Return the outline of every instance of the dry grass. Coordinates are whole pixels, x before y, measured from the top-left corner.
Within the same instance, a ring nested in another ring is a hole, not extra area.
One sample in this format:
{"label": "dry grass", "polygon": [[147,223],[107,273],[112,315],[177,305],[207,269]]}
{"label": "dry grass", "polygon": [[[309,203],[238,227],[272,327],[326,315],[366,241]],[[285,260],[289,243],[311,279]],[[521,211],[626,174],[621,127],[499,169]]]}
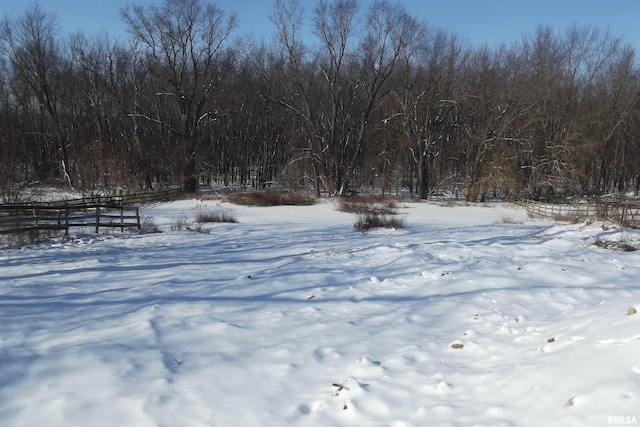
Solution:
{"label": "dry grass", "polygon": [[196,214],[195,219],[191,220],[184,215],[172,221],[170,227],[171,231],[176,231],[189,230],[208,234],[211,230],[205,225],[212,223],[219,223],[223,222],[228,223],[236,223],[238,222],[235,216],[231,210],[219,207],[215,208],[210,208],[203,206],[198,206],[196,209]]}
{"label": "dry grass", "polygon": [[197,224],[210,223],[237,223],[238,221],[234,214],[228,209],[224,209],[219,207],[214,209],[200,206],[196,208],[196,214],[195,221]]}
{"label": "dry grass", "polygon": [[365,232],[375,228],[379,228],[400,229],[404,228],[404,222],[403,220],[391,215],[386,215],[370,212],[368,213],[358,214],[355,222],[354,223],[354,230],[360,232]]}
{"label": "dry grass", "polygon": [[574,224],[578,224],[586,221],[588,218],[585,216],[580,215],[576,213],[568,213],[566,214],[557,214],[552,217],[553,220],[559,222],[568,222]]}
{"label": "dry grass", "polygon": [[595,239],[594,245],[600,248],[607,249],[614,251],[623,252],[632,252],[638,250],[638,248],[623,240],[619,241],[611,241],[600,239]]}
{"label": "dry grass", "polygon": [[503,217],[495,223],[500,224],[522,224],[523,222],[519,220],[516,220],[512,218],[507,216],[503,216]]}
{"label": "dry grass", "polygon": [[342,212],[360,214],[377,213],[381,215],[393,215],[397,213],[397,205],[395,201],[390,199],[386,199],[380,196],[369,196],[365,197],[361,196],[346,196],[338,199],[338,210]]}
{"label": "dry grass", "polygon": [[173,231],[181,231],[187,229],[191,226],[191,221],[189,221],[184,215],[183,217],[177,218],[172,221],[170,226],[170,230]]}
{"label": "dry grass", "polygon": [[468,203],[464,201],[450,199],[448,200],[442,201],[438,203],[439,206],[444,207],[453,207],[468,206]]}
{"label": "dry grass", "polygon": [[162,232],[158,226],[151,217],[146,217],[142,219],[140,231],[143,233],[148,234],[160,233]]}
{"label": "dry grass", "polygon": [[376,228],[382,228],[399,229],[404,228],[404,221],[396,217],[398,207],[395,201],[391,199],[386,199],[380,196],[350,196],[339,198],[337,209],[342,212],[351,213],[356,214],[356,219],[354,223],[354,231],[363,232]]}
{"label": "dry grass", "polygon": [[228,196],[228,201],[237,205],[266,207],[273,206],[303,206],[315,204],[315,199],[311,197],[298,193],[278,192],[270,190],[266,190],[262,191],[258,191],[239,193],[235,193]]}
{"label": "dry grass", "polygon": [[0,249],[11,248],[20,248],[32,244],[63,237],[64,235],[64,230],[39,229],[35,229],[27,231],[15,233],[11,233],[0,235]]}

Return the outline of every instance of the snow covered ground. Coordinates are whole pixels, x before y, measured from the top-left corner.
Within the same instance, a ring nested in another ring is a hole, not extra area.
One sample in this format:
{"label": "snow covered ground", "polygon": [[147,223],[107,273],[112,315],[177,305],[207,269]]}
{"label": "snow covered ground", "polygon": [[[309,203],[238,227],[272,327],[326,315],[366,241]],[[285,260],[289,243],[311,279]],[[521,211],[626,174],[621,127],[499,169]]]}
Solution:
{"label": "snow covered ground", "polygon": [[78,235],[75,239],[0,251],[0,426],[66,426],[393,426],[598,426],[635,423],[640,417],[640,314],[627,314],[640,309],[640,252],[616,252],[593,243],[620,240],[640,247],[640,232],[594,224],[558,224],[532,219],[508,205],[446,207],[432,203],[408,203],[399,209],[407,224],[403,230],[380,230],[362,234],[352,231],[354,215],[338,212],[331,202],[305,207],[231,207],[238,224],[210,224],[210,233],[169,230],[179,217],[194,218],[196,206],[216,206],[219,202],[183,201],[159,205],[145,211],[164,233],[107,236]]}

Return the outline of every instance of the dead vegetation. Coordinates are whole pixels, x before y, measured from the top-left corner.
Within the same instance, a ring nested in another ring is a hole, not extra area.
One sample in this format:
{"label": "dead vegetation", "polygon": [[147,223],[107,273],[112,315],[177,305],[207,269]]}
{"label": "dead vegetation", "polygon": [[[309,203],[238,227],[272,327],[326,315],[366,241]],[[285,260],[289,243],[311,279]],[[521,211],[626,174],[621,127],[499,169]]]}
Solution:
{"label": "dead vegetation", "polygon": [[238,221],[234,214],[231,210],[220,207],[215,208],[211,208],[200,206],[196,207],[196,214],[195,221],[197,224],[210,223],[237,223]]}
{"label": "dead vegetation", "polygon": [[397,217],[398,213],[397,211],[398,207],[394,200],[376,196],[363,197],[361,196],[352,196],[348,197],[341,197],[338,201],[338,211],[356,214],[356,219],[354,223],[354,230],[360,232],[365,232],[377,228],[402,229],[405,225],[403,219]]}
{"label": "dead vegetation", "polygon": [[170,226],[170,230],[173,231],[180,231],[185,230],[190,228],[192,223],[186,216],[182,216],[177,218],[176,218],[171,222]]}
{"label": "dead vegetation", "polygon": [[347,196],[338,198],[338,210],[347,213],[362,214],[375,213],[381,215],[393,215],[397,214],[397,203],[392,199],[386,199],[381,196]]}
{"label": "dead vegetation", "polygon": [[20,248],[25,246],[50,240],[64,237],[64,233],[62,230],[40,229],[32,229],[26,231],[8,234],[0,234],[0,249],[13,248]]}
{"label": "dead vegetation", "polygon": [[300,193],[284,192],[278,192],[271,190],[265,190],[263,191],[240,192],[229,195],[227,199],[229,202],[237,205],[265,207],[274,206],[305,206],[315,204],[315,199]]}
{"label": "dead vegetation", "polygon": [[393,215],[385,215],[373,212],[368,212],[370,213],[358,214],[355,222],[354,223],[354,230],[360,232],[365,232],[377,228],[400,229],[404,228],[405,225],[403,220]]}
{"label": "dead vegetation", "polygon": [[614,251],[621,252],[633,252],[639,249],[628,242],[624,240],[617,241],[607,240],[601,239],[599,238],[594,241],[594,245],[597,247]]}
{"label": "dead vegetation", "polygon": [[151,234],[162,233],[162,231],[152,218],[148,217],[146,217],[142,219],[141,224],[141,230],[140,228],[141,233],[146,234]]}

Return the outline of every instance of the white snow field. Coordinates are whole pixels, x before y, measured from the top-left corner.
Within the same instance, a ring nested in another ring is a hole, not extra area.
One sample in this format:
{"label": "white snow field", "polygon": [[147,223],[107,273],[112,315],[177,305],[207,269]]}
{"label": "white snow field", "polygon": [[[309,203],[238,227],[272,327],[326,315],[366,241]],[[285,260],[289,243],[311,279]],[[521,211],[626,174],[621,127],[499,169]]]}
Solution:
{"label": "white snow field", "polygon": [[[354,215],[337,211],[332,201],[304,207],[236,207],[219,202],[194,200],[163,204],[144,211],[164,232],[159,234],[77,235],[75,239],[0,251],[0,425],[6,427],[239,426],[596,426],[637,423],[640,418],[640,312],[640,252],[613,251],[595,242],[618,241],[640,246],[640,232],[601,223],[555,223],[527,218],[523,212],[506,204],[479,206],[446,206],[435,203],[400,204],[405,229],[353,232]],[[171,224],[181,217],[194,218],[197,205],[232,209],[238,224],[209,224],[210,232],[171,231]]]}

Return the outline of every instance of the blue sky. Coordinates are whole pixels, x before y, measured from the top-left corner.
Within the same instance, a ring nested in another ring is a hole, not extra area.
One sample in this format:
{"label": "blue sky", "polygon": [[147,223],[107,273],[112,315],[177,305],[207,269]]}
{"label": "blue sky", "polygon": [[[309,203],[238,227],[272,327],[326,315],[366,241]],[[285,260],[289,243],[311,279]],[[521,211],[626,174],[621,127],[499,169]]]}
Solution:
{"label": "blue sky", "polygon": [[[504,42],[508,44],[521,40],[523,35],[532,33],[539,24],[548,24],[558,30],[564,30],[572,24],[588,24],[602,28],[610,28],[614,35],[620,36],[640,53],[640,0],[400,0],[408,12],[426,22],[431,26],[451,31],[475,44],[494,44]],[[113,36],[124,36],[125,28],[118,11],[128,4],[160,4],[163,0],[38,0],[44,9],[56,13],[61,28],[67,32],[83,31],[87,34],[95,34],[105,29]],[[272,37],[273,28],[268,18],[275,0],[216,0],[216,4],[227,12],[237,12],[240,24],[236,31],[238,35],[252,33],[258,37]],[[0,0],[0,13],[17,14],[35,2],[30,0]],[[309,13],[316,2],[303,0]],[[373,0],[360,0],[361,4],[366,7]]]}

